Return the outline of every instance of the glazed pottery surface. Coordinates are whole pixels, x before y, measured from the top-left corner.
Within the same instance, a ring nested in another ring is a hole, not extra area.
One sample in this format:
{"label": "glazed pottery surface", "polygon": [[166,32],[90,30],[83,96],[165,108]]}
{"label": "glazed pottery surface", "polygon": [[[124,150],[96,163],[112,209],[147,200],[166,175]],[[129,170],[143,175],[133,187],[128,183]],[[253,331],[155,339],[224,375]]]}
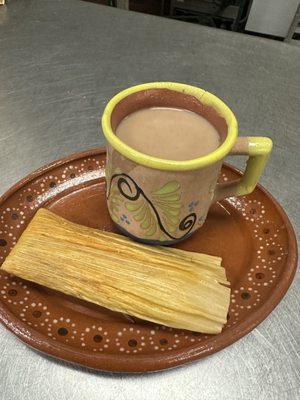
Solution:
{"label": "glazed pottery surface", "polygon": [[[102,120],[103,131],[108,142],[107,149],[107,164],[106,168],[108,209],[112,219],[121,231],[138,240],[154,244],[173,244],[187,238],[203,225],[211,204],[225,197],[245,195],[253,191],[266,163],[272,147],[272,141],[267,138],[237,138],[238,131],[236,118],[228,106],[215,96],[201,89],[182,84],[170,83],[149,83],[130,88],[116,95],[108,104],[104,112]],[[141,153],[122,142],[115,134],[118,124],[130,113],[148,107],[173,107],[185,109],[197,113],[209,121],[218,131],[221,143],[215,151],[198,159],[184,161],[164,160]],[[229,154],[247,155],[249,158],[244,177],[236,182],[229,184],[217,184],[223,160]]]}
{"label": "glazed pottery surface", "polygon": [[[296,269],[297,256],[295,235],[288,219],[281,207],[259,184],[250,195],[230,198],[214,204],[210,209],[203,227],[188,239],[178,244],[178,248],[220,256],[231,285],[232,293],[227,324],[219,335],[206,335],[167,327],[135,319],[129,319],[125,316],[15,277],[0,270],[0,319],[2,323],[28,345],[51,356],[99,370],[133,372],[154,371],[169,368],[192,361],[213,353],[233,343],[246,334],[268,316],[284,295],[290,285]],[[105,188],[105,153],[103,149],[95,149],[59,160],[29,175],[8,191],[0,200],[0,263],[4,260],[39,207],[45,207],[74,222],[99,229],[117,231],[107,211]],[[226,183],[241,177],[240,173],[231,167],[223,166],[219,182]],[[192,213],[198,206],[192,201],[189,206]]]}

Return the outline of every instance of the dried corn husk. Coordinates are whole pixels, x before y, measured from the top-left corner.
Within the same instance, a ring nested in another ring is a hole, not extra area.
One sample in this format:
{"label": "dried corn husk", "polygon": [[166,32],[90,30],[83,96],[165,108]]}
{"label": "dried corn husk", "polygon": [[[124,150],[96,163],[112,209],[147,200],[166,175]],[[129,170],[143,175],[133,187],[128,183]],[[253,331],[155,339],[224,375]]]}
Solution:
{"label": "dried corn husk", "polygon": [[221,259],[217,257],[165,247],[157,247],[140,244],[122,236],[74,224],[45,209],[40,208],[1,267],[7,271],[23,278],[65,293],[97,304],[113,310],[172,327],[208,333],[219,333],[226,321],[230,297],[230,289],[222,284],[228,284],[224,269],[221,265]]}

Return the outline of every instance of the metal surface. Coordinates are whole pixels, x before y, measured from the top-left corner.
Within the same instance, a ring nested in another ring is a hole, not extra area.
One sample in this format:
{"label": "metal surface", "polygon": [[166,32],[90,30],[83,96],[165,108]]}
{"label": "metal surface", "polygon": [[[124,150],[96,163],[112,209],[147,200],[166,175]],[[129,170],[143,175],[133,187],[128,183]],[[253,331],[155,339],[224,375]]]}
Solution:
{"label": "metal surface", "polygon": [[[97,122],[105,103],[116,92],[126,87],[143,81],[166,80],[181,81],[200,86],[220,96],[233,108],[239,121],[241,135],[269,135],[274,139],[275,147],[266,171],[261,181],[283,205],[295,226],[299,230],[299,134],[300,48],[287,44],[125,11],[74,0],[12,1],[0,9],[0,190],[2,192],[30,171],[56,158],[105,143]],[[57,399],[61,400],[160,399],[248,400],[257,399],[298,399],[300,395],[300,305],[299,301],[300,281],[298,273],[292,286],[279,306],[261,325],[240,341],[218,353],[194,364],[162,373],[132,376],[95,373],[41,355],[27,347],[6,330],[0,326],[0,400]]]}

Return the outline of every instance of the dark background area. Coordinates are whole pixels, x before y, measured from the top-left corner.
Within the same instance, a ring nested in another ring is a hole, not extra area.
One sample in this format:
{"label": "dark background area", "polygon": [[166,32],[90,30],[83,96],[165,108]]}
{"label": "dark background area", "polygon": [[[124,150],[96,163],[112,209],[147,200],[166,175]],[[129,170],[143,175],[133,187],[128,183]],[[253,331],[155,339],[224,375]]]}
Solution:
{"label": "dark background area", "polygon": [[[245,29],[249,13],[251,8],[252,0],[129,0],[129,10],[143,13],[156,15],[181,20],[188,22],[234,31],[242,32],[257,36],[262,36],[277,40],[282,40],[285,38],[276,36],[247,31]],[[109,6],[117,6],[117,0],[84,0]],[[300,39],[299,33],[295,33],[293,39]]]}

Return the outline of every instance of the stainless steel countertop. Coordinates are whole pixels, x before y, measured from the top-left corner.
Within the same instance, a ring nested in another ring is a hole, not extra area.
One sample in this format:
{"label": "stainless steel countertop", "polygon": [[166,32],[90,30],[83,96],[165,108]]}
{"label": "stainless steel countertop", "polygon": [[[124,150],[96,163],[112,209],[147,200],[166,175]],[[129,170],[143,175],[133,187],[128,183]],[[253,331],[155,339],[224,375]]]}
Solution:
{"label": "stainless steel countertop", "polygon": [[[199,86],[217,94],[230,105],[238,117],[241,135],[268,135],[273,138],[275,145],[272,157],[261,181],[281,203],[290,217],[296,229],[300,227],[299,210],[299,197],[300,47],[283,43],[110,8],[74,0],[8,0],[8,5],[0,8],[0,186],[1,193],[27,173],[52,160],[80,150],[102,145],[104,141],[98,122],[105,103],[116,92],[131,85],[146,81],[167,80],[184,82]],[[45,357],[27,347],[1,326],[0,331],[0,399],[11,400],[57,399],[61,400],[156,399],[250,400],[276,399],[300,399],[300,279],[298,274],[290,290],[275,311],[257,328],[233,345],[214,355],[193,364],[169,371],[146,375],[116,375],[93,372]]]}

